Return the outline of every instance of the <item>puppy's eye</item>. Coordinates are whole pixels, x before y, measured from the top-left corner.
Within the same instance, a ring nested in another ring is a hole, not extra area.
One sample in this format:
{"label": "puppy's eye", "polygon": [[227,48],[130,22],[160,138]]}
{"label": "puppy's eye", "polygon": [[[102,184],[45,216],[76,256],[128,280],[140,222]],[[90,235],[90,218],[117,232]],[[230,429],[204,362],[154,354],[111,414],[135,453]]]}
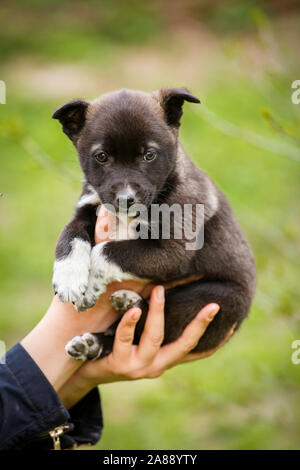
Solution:
{"label": "puppy's eye", "polygon": [[144,161],[149,162],[154,160],[157,156],[157,152],[154,150],[147,150],[144,155],[143,158]]}
{"label": "puppy's eye", "polygon": [[107,162],[108,160],[108,155],[104,152],[99,152],[95,154],[94,157],[97,161],[98,162],[102,164]]}

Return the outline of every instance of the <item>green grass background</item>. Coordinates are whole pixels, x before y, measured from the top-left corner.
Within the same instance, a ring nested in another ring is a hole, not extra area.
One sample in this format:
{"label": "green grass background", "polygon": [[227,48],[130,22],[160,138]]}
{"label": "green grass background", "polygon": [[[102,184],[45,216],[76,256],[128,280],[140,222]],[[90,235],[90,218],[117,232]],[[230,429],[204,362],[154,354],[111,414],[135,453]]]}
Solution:
{"label": "green grass background", "polygon": [[[212,112],[236,126],[237,132],[251,131],[299,150],[300,107],[291,103],[291,82],[300,77],[295,41],[300,21],[298,12],[276,16],[260,2],[227,2],[227,9],[202,5],[193,11],[183,9],[170,19],[167,6],[132,1],[44,2],[4,2],[0,17],[0,39],[1,79],[5,80],[7,88],[7,105],[0,105],[1,164],[0,169],[0,225],[0,292],[1,296],[0,337],[9,347],[22,338],[40,319],[52,298],[51,281],[55,242],[61,230],[69,219],[80,190],[80,173],[74,148],[50,117],[55,107],[76,96],[68,91],[63,66],[69,65],[80,78],[76,93],[89,98],[114,88],[128,87],[150,90],[160,86],[188,86]],[[230,136],[216,128],[216,122],[209,123],[200,107],[186,104],[181,133],[183,143],[191,158],[212,177],[227,196],[254,250],[258,272],[257,294],[249,317],[238,334],[215,355],[205,360],[176,367],[157,379],[101,386],[105,423],[103,436],[96,449],[298,449],[300,442],[300,367],[291,363],[292,341],[300,339],[299,246],[299,193],[300,161],[285,152],[272,152],[260,145],[252,145],[243,138]],[[52,70],[58,66],[57,90],[49,75],[49,91],[45,76],[36,75],[38,70]],[[255,48],[255,62],[249,61],[249,52]]]}

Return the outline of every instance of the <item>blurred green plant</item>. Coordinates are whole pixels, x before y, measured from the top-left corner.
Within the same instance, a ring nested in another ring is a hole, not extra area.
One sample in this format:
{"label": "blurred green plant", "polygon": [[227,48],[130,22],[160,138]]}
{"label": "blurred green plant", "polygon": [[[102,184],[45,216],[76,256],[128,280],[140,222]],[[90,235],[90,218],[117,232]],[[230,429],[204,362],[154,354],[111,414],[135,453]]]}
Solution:
{"label": "blurred green plant", "polygon": [[[235,337],[214,356],[204,361],[177,367],[156,380],[106,385],[101,387],[105,422],[104,435],[96,448],[103,449],[281,449],[299,449],[300,421],[299,393],[300,367],[291,363],[292,341],[300,338],[299,243],[300,228],[299,211],[300,165],[298,161],[299,149],[300,107],[292,104],[290,98],[292,80],[299,77],[299,64],[288,65],[288,53],[282,52],[272,28],[272,22],[257,10],[252,10],[252,26],[258,28],[258,35],[251,39],[269,56],[277,56],[273,66],[261,71],[258,81],[232,67],[212,79],[205,93],[206,107],[197,111],[187,105],[183,118],[182,141],[193,160],[210,175],[227,196],[254,250],[258,273],[257,295],[249,318]],[[6,106],[0,106],[0,135],[1,139],[0,204],[0,291],[1,298],[0,335],[9,347],[21,338],[41,317],[52,297],[51,280],[54,247],[59,233],[69,219],[81,188],[81,176],[75,150],[50,117],[55,105],[53,98],[45,100],[36,89],[35,97],[10,88]],[[141,10],[149,7],[144,4],[134,13],[126,14],[126,2],[62,2],[66,9],[64,15],[60,2],[49,0],[27,0],[25,12],[23,1],[12,3],[22,8],[14,24],[8,21],[10,4],[2,14],[1,50],[9,61],[21,54],[42,60],[46,57],[58,61],[68,61],[71,57],[89,63],[97,57],[109,67],[113,64],[118,75],[117,60],[128,45],[159,41],[161,37],[155,28],[164,19],[151,16],[140,19]],[[239,39],[234,30],[231,50],[217,57],[223,68],[229,53],[235,60],[239,49]],[[101,11],[89,16],[90,5],[103,5],[103,29],[99,32],[96,27]],[[112,17],[119,21],[119,27],[134,20],[121,31],[109,31]],[[249,14],[254,2],[246,2],[238,9]],[[199,85],[196,80],[189,84],[196,92]],[[140,31],[135,37],[134,31],[138,22]],[[236,24],[244,20],[239,12]],[[208,64],[214,72],[216,64]],[[111,4],[117,11],[108,11]],[[180,66],[180,54],[175,63]],[[167,36],[169,43],[174,36]]]}
{"label": "blurred green plant", "polygon": [[242,31],[247,31],[255,29],[254,15],[258,16],[257,12],[268,11],[268,5],[262,0],[246,0],[242,1],[238,0],[229,0],[225,1],[215,1],[211,2],[207,1],[199,1],[193,2],[192,7],[193,12],[197,15],[199,19],[204,19],[209,26],[221,33],[238,33]]}
{"label": "blurred green plant", "polygon": [[13,0],[7,8],[3,8],[0,12],[0,55],[2,63],[16,56],[27,54],[41,58],[60,60],[90,60],[107,61],[114,52],[117,46],[146,43],[163,30],[162,18],[157,13],[150,3],[131,0],[125,2],[121,0],[88,0],[84,2],[79,0],[52,1],[29,0],[24,8],[24,0]]}

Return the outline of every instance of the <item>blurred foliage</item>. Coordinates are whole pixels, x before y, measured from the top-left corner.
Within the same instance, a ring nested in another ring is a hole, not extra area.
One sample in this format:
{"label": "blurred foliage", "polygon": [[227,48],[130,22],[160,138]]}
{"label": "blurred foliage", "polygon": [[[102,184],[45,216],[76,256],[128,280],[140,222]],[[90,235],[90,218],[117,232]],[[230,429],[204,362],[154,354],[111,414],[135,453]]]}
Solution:
{"label": "blurred foliage", "polygon": [[238,0],[228,0],[230,1],[210,2],[196,2],[193,10],[198,17],[203,18],[203,16],[208,24],[217,31],[224,33],[235,33],[247,30],[252,30],[255,28],[254,17],[256,11],[263,11],[268,9],[265,2],[261,0],[246,0],[242,1]]}
{"label": "blurred foliage", "polygon": [[23,0],[13,0],[0,10],[0,29],[1,61],[11,59],[13,55],[28,54],[58,60],[88,60],[94,57],[104,58],[113,52],[115,44],[129,44],[144,43],[150,40],[163,27],[161,19],[155,12],[150,2],[141,2],[137,0],[130,0],[125,2],[121,0],[88,0],[84,2],[78,0],[58,1],[31,0],[26,3],[26,9]]}
{"label": "blurred foliage", "polygon": [[[226,194],[254,250],[258,272],[257,295],[249,318],[235,337],[215,355],[203,361],[179,366],[155,380],[112,384],[101,387],[105,421],[104,435],[96,448],[103,449],[299,449],[300,413],[299,401],[300,367],[291,363],[292,341],[300,338],[299,245],[299,197],[300,163],[283,149],[299,150],[300,106],[291,104],[291,82],[299,76],[299,63],[290,60],[285,48],[277,41],[274,23],[261,11],[252,16],[253,2],[230,2],[238,8],[232,13],[223,6],[228,18],[236,17],[218,55],[211,54],[204,67],[212,69],[209,84],[199,84],[197,79],[188,83],[193,92],[204,98],[205,108],[186,105],[181,134],[184,146],[196,163],[206,171]],[[81,175],[74,148],[61,132],[57,122],[50,119],[53,110],[58,104],[58,98],[42,93],[39,87],[31,94],[8,83],[7,105],[0,107],[1,168],[0,175],[0,224],[0,281],[1,297],[0,336],[10,346],[26,334],[41,317],[52,297],[51,282],[54,248],[59,233],[69,219],[80,190]],[[3,4],[0,55],[12,64],[18,55],[52,61],[76,61],[89,64],[101,56],[100,71],[106,78],[111,68],[119,79],[118,86],[123,87],[120,60],[124,51],[138,46],[143,51],[151,45],[159,57],[161,34],[176,49],[176,37],[169,28],[159,31],[168,16],[158,15],[157,9],[143,2],[79,2],[29,1],[20,1]],[[239,68],[233,66],[243,54],[242,35],[237,35],[239,18],[251,22],[257,30],[251,37],[251,47],[259,45],[268,59],[273,50],[279,51],[275,62],[262,63],[259,77],[254,76],[246,59]],[[178,68],[190,44],[186,30],[186,48],[179,49],[178,56],[172,58]],[[14,23],[7,20],[18,5],[21,9]],[[195,56],[191,56],[191,68],[195,66]],[[144,89],[143,74],[138,84]],[[221,10],[215,9],[216,22]]]}

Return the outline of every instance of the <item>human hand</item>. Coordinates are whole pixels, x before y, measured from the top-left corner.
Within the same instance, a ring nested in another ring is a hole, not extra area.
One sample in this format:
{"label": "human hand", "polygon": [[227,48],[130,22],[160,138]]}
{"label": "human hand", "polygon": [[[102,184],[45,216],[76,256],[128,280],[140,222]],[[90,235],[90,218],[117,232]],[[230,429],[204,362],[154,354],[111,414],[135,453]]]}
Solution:
{"label": "human hand", "polygon": [[156,286],[152,290],[146,324],[138,346],[133,344],[135,328],[141,314],[141,309],[133,308],[124,314],[118,326],[115,337],[113,350],[111,354],[99,360],[86,362],[59,392],[60,398],[67,408],[71,407],[81,399],[86,393],[99,384],[110,383],[118,381],[133,380],[158,377],[168,369],[181,363],[205,358],[213,354],[230,338],[234,331],[234,324],[220,345],[214,349],[200,353],[190,353],[205,333],[208,326],[218,312],[219,308],[217,304],[212,303],[205,306],[185,329],[181,336],[174,342],[162,346],[164,334],[164,290],[162,286]]}
{"label": "human hand", "polygon": [[189,353],[194,349],[219,310],[219,305],[212,303],[205,306],[185,329],[181,336],[174,342],[161,346],[164,338],[164,290],[162,286],[156,286],[152,291],[150,301],[149,310],[144,330],[138,346],[133,344],[135,328],[141,314],[140,308],[133,308],[124,314],[117,329],[112,353],[104,358],[94,362],[86,363],[81,370],[87,380],[90,380],[93,386],[100,383],[158,377],[166,370],[180,363],[207,357],[212,354],[228,340],[233,333],[234,327],[229,331],[224,340],[217,348],[201,353]]}
{"label": "human hand", "polygon": [[[128,380],[134,380],[142,378],[152,378],[160,376],[164,371],[178,364],[205,358],[213,354],[230,338],[234,331],[235,324],[217,348],[201,353],[191,353],[203,335],[219,309],[218,305],[214,303],[206,305],[186,328],[180,337],[172,343],[162,346],[164,331],[164,286],[158,286],[142,281],[127,281],[122,283],[122,288],[128,288],[140,293],[146,298],[151,293],[149,309],[143,334],[138,345],[133,345],[134,331],[141,314],[140,308],[133,308],[124,314],[117,328],[112,353],[105,357],[96,361],[88,361],[79,369],[59,391],[61,399],[67,407],[71,407],[77,402],[91,389],[99,384]],[[120,287],[120,283],[114,282],[108,286],[107,291],[100,298],[95,306],[87,311],[98,312],[101,318],[100,323],[103,327],[103,311],[106,316],[106,322],[110,319],[111,323],[119,316],[111,307],[109,299],[111,294]],[[95,242],[108,241],[111,235],[110,228],[113,222],[112,215],[103,207],[100,211],[95,230]],[[171,288],[197,279],[200,277],[193,277],[186,279],[166,284],[165,288]]]}

